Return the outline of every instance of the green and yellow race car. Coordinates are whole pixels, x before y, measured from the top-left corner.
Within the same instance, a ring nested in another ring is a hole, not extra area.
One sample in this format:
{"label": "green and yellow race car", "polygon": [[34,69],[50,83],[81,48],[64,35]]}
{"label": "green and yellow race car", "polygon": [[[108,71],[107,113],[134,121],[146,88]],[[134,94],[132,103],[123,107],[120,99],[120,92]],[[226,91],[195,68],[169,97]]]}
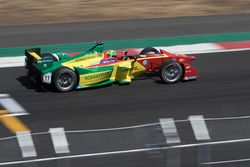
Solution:
{"label": "green and yellow race car", "polygon": [[81,53],[69,53],[71,54],[63,53],[41,53],[41,48],[33,48],[25,50],[26,59],[25,59],[28,76],[34,80],[39,81],[39,83],[49,85],[62,92],[67,92],[75,89],[79,89],[93,87],[115,83],[124,84],[129,84],[132,79],[142,76],[146,73],[150,73],[155,72],[161,79],[165,83],[175,83],[181,80],[193,80],[198,77],[198,73],[195,68],[191,66],[190,61],[195,60],[195,56],[188,56],[184,55],[172,54],[164,50],[158,50],[152,47],[148,47],[142,50],[138,49],[116,50],[104,50],[103,43],[99,42],[89,50]]}

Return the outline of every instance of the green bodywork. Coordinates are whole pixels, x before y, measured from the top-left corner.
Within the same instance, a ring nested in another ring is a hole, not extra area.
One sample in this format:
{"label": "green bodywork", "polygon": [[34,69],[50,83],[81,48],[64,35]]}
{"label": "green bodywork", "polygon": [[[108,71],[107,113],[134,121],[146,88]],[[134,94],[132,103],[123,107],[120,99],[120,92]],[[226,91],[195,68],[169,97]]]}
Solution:
{"label": "green bodywork", "polygon": [[41,74],[41,79],[43,83],[52,84],[54,72],[63,67],[68,68],[72,70],[77,74],[78,80],[78,84],[75,88],[82,88],[99,86],[113,83],[113,82],[117,81],[120,83],[131,83],[131,72],[133,68],[134,61],[124,61],[117,63],[108,63],[107,65],[95,66],[96,65],[100,64],[100,63],[104,57],[104,52],[103,54],[104,49],[103,45],[96,45],[96,46],[82,53],[78,54],[74,56],[70,56],[65,53],[58,53],[52,54],[59,59],[56,62],[53,57],[49,57],[39,58],[40,54],[36,53],[36,55],[29,53],[31,55],[36,58],[36,67]]}

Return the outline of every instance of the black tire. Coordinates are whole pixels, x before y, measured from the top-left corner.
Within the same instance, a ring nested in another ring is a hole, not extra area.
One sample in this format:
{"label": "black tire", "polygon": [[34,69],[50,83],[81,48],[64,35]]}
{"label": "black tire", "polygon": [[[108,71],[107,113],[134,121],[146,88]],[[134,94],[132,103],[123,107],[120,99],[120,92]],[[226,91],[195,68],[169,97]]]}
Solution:
{"label": "black tire", "polygon": [[143,49],[140,53],[140,55],[144,55],[153,54],[160,54],[160,51],[155,48],[151,47],[147,47]]}
{"label": "black tire", "polygon": [[166,63],[165,61],[163,65],[162,63],[161,69],[160,67],[159,73],[161,80],[165,83],[166,83],[170,84],[175,83],[181,80],[183,74],[183,70],[181,65],[179,63],[172,61],[166,61]]}
{"label": "black tire", "polygon": [[49,53],[43,53],[42,55],[41,53],[41,58],[50,58],[55,61],[58,61],[57,56],[56,58],[53,54]]}
{"label": "black tire", "polygon": [[61,92],[67,92],[71,91],[76,87],[77,81],[77,77],[75,72],[68,68],[64,67],[57,69],[53,74],[53,82],[55,89]]}

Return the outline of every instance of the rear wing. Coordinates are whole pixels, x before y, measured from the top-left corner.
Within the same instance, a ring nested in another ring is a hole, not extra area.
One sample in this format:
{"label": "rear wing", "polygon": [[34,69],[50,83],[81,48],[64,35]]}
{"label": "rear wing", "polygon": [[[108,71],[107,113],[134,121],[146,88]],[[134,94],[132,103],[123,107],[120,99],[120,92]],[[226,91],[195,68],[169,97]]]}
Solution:
{"label": "rear wing", "polygon": [[41,53],[41,49],[39,48],[30,48],[32,49],[27,49],[25,50],[25,54],[26,58],[34,61],[35,59],[36,61],[41,59],[40,55]]}
{"label": "rear wing", "polygon": [[32,49],[27,49],[25,50],[25,54],[26,58],[25,59],[26,64],[25,66],[28,70],[33,71],[37,71],[41,72],[48,69],[52,67],[54,63],[54,60],[48,57],[47,58],[43,56],[42,56],[41,52],[41,48],[30,48]]}
{"label": "rear wing", "polygon": [[33,70],[37,68],[37,63],[41,58],[42,60],[41,56],[40,58],[41,50],[40,48],[29,48],[31,49],[26,49],[25,52],[25,57],[26,55],[25,62],[25,67],[30,70]]}

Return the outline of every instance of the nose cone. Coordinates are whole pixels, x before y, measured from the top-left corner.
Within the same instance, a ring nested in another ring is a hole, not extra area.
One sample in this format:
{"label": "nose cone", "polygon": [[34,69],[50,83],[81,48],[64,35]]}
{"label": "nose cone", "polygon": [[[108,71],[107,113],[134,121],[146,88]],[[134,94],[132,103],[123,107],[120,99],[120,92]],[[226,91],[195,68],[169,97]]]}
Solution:
{"label": "nose cone", "polygon": [[187,58],[190,62],[191,61],[198,59],[194,56],[187,56]]}

